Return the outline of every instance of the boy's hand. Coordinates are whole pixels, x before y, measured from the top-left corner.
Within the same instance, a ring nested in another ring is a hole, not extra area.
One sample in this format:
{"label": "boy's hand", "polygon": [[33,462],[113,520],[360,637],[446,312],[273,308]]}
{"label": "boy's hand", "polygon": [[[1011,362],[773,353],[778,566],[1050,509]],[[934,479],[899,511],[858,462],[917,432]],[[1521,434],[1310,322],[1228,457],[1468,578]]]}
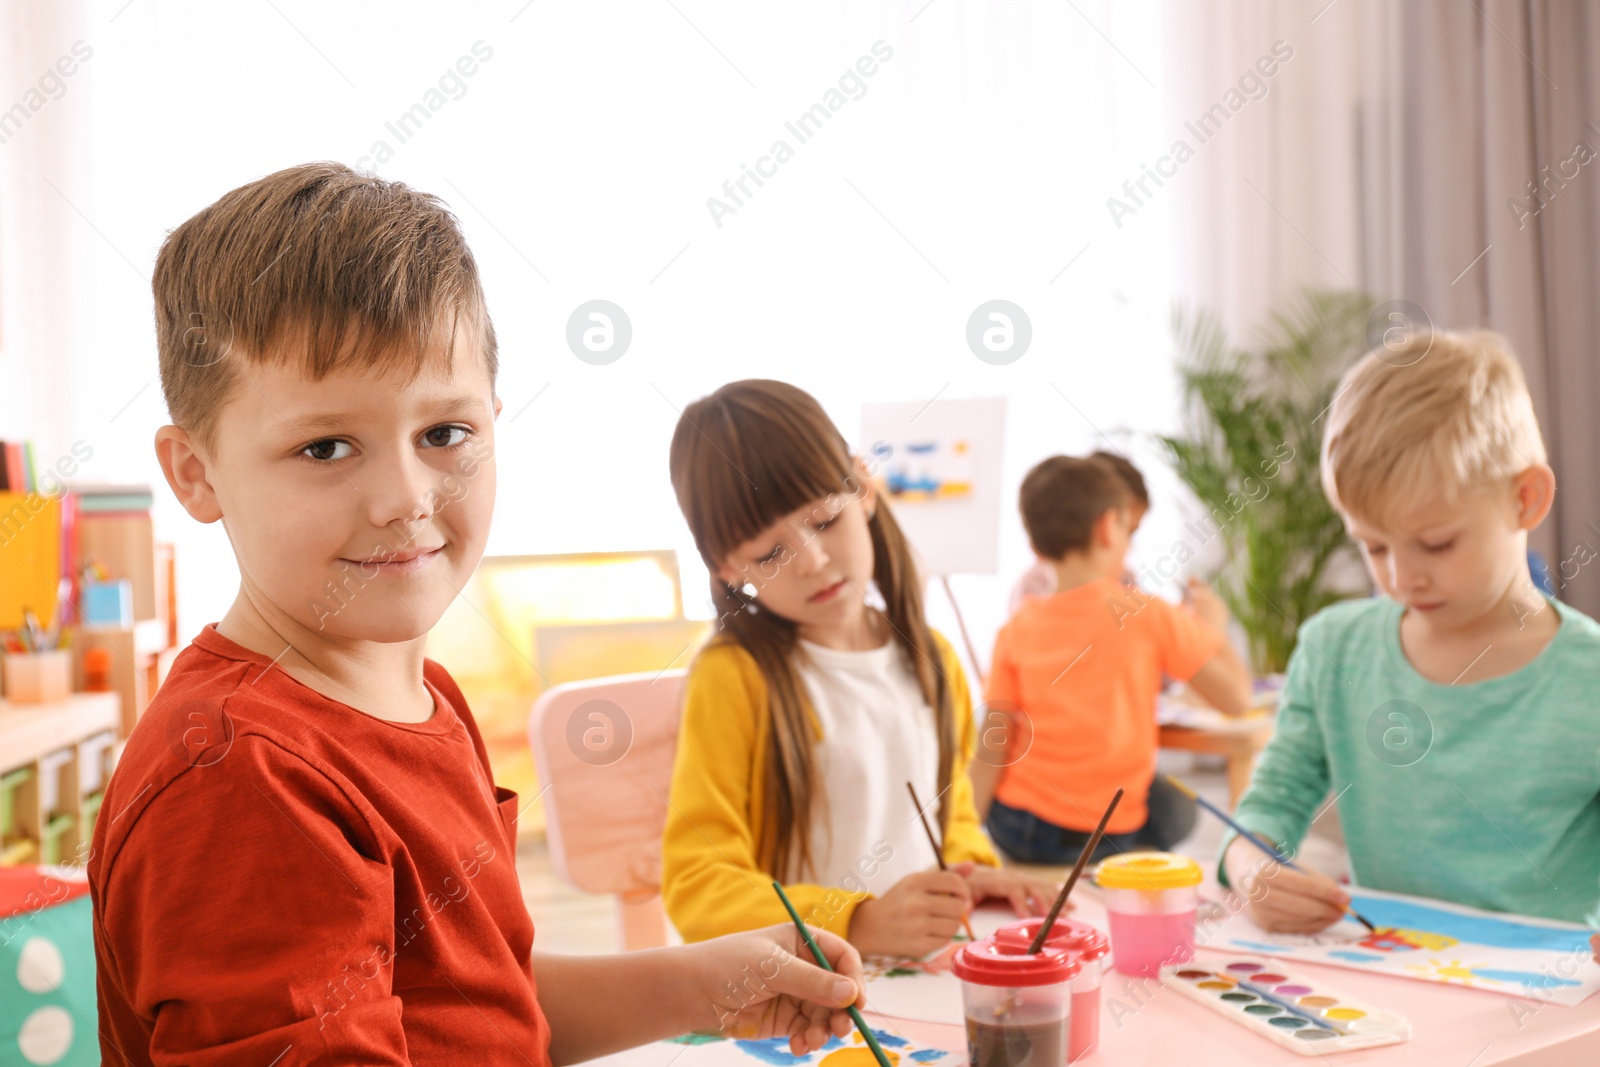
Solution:
{"label": "boy's hand", "polygon": [[1206,582],[1197,577],[1191,576],[1188,580],[1185,591],[1185,600],[1194,611],[1205,621],[1220,631],[1226,632],[1231,616],[1226,606],[1221,599]]}
{"label": "boy's hand", "polygon": [[1595,962],[1600,963],[1600,934],[1596,934],[1591,936],[1590,942]]}
{"label": "boy's hand", "polygon": [[[1003,898],[1008,900],[1017,915],[1024,918],[1045,915],[1059,892],[1060,886],[1028,877],[1018,871],[966,863],[961,863],[950,869],[965,876],[975,902],[980,902],[987,898]],[[1062,912],[1070,910],[1070,899]]]}
{"label": "boy's hand", "polygon": [[962,920],[971,908],[973,894],[966,878],[955,871],[940,871],[936,869],[905,876],[880,897],[864,901],[855,908],[849,928],[849,940],[863,955],[919,958],[946,946],[960,929]]}
{"label": "boy's hand", "polygon": [[832,1036],[844,1036],[853,1024],[845,1009],[850,1005],[864,1006],[863,973],[859,954],[847,941],[825,931],[811,927],[811,934],[836,973],[829,973],[818,966],[793,924],[784,924],[714,939],[689,948],[699,955],[692,972],[703,988],[703,996],[712,1002],[722,1031],[735,1039],[759,1039],[788,1036],[790,1051],[799,1057],[819,1048]]}
{"label": "boy's hand", "polygon": [[1243,838],[1235,838],[1223,858],[1230,884],[1248,900],[1247,909],[1252,919],[1265,930],[1306,934],[1318,932],[1338,922],[1344,915],[1350,898],[1333,880],[1319,873],[1292,870],[1267,857]]}

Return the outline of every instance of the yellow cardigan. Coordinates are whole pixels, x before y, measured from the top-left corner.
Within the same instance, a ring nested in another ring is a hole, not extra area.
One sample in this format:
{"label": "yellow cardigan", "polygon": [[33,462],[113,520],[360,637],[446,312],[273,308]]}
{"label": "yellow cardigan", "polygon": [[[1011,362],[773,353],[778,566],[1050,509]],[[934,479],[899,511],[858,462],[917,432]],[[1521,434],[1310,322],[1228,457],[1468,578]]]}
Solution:
{"label": "yellow cardigan", "polygon": [[[753,658],[735,643],[717,642],[700,651],[688,674],[663,844],[662,890],[667,913],[685,940],[691,942],[788,921],[788,917],[771,886],[774,876],[760,869],[755,852],[761,826],[771,721],[766,684]],[[976,739],[971,698],[961,666],[948,642],[934,634],[950,690],[958,742],[948,797],[954,808],[944,846],[945,861],[1000,865],[978,822],[968,770]],[[806,922],[846,937],[855,906],[866,897],[833,887],[797,883],[784,889]],[[820,721],[810,712],[812,727],[821,738]]]}

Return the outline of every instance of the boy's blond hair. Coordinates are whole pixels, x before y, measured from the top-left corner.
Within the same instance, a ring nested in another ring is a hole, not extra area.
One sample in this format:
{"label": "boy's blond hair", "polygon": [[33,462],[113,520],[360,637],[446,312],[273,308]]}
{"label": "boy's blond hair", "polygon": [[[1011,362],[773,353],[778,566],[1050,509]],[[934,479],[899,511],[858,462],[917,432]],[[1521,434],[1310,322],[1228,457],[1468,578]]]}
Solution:
{"label": "boy's blond hair", "polygon": [[414,376],[422,371],[431,342],[444,339],[448,353],[458,335],[476,336],[492,383],[497,372],[497,346],[476,264],[453,214],[435,197],[329,161],[287,168],[233,190],[173,230],[161,247],[152,281],[162,384],[171,419],[205,449],[215,444],[216,417],[236,386],[238,362],[296,361],[313,380],[319,380],[339,365],[377,372],[399,366]]}
{"label": "boy's blond hair", "polygon": [[1335,510],[1387,526],[1407,508],[1441,491],[1447,499],[1546,462],[1546,452],[1524,375],[1506,339],[1493,331],[1417,333],[1402,345],[1374,349],[1344,375],[1328,413],[1321,458],[1322,485]]}

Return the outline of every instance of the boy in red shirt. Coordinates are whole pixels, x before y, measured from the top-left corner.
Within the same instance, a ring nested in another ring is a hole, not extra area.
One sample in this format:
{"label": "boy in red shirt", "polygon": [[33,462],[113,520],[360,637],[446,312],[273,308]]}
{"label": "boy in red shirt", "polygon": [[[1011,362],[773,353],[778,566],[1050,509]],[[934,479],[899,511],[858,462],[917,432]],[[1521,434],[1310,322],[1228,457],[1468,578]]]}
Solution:
{"label": "boy in red shirt", "polygon": [[242,577],[234,606],[185,649],[134,731],[108,788],[90,856],[102,1053],[107,1064],[544,1064],[573,1062],[690,1030],[722,1030],[739,1037],[787,1035],[796,1053],[849,1029],[843,1005],[859,1001],[860,960],[842,940],[817,932],[838,976],[806,962],[794,928],[776,927],[679,948],[588,959],[537,954],[513,863],[518,797],[494,785],[479,729],[447,671],[422,656],[425,637],[480,561],[495,498],[496,343],[475,264],[453,217],[435,198],[331,163],[286,169],[231,192],[175,230],[163,245],[153,278],[163,387],[173,422],[155,437],[163,473],[185,509],[201,523],[223,522]]}
{"label": "boy in red shirt", "polygon": [[1095,857],[1136,848],[1170,849],[1193,827],[1194,805],[1154,778],[1158,736],[1155,706],[1164,675],[1188,682],[1200,695],[1225,711],[1244,712],[1252,695],[1248,671],[1224,637],[1227,611],[1205,585],[1194,582],[1189,593],[1196,610],[1178,607],[1122,581],[1132,525],[1133,494],[1124,478],[1104,459],[1056,456],[1039,463],[1024,479],[1020,493],[1021,514],[1034,552],[1054,570],[1054,594],[1028,600],[998,633],[985,695],[988,708],[1012,713],[1024,728],[1010,732],[1006,751],[990,751],[972,766],[980,807],[992,796],[985,823],[997,847],[1014,862],[1050,864],[1074,863],[1118,787],[1126,790]]}

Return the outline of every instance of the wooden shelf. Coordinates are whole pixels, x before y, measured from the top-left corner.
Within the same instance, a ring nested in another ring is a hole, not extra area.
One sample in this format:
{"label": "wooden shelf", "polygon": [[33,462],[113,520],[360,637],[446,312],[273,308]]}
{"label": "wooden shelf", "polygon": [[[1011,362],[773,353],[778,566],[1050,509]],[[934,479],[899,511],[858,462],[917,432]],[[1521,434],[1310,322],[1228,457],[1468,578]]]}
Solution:
{"label": "wooden shelf", "polygon": [[120,700],[116,692],[74,693],[64,701],[39,704],[13,704],[0,699],[0,773],[33,763],[63,746],[63,738],[69,741],[120,726]]}
{"label": "wooden shelf", "polygon": [[0,703],[0,835],[0,857],[9,862],[81,863],[86,857],[105,782],[120,750],[119,736],[123,721],[121,696],[114,692],[74,694],[63,701],[39,704]]}

